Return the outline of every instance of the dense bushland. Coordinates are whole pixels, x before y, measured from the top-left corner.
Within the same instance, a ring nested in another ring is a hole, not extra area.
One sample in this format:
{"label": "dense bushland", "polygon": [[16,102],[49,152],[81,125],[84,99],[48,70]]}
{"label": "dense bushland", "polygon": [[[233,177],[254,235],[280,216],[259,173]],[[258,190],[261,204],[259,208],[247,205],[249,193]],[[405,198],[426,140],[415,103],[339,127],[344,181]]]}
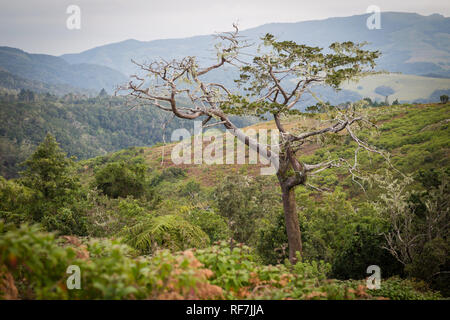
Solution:
{"label": "dense bushland", "polygon": [[[377,157],[361,157],[359,161],[367,174],[361,186],[354,184],[350,176],[338,168],[326,172],[310,182],[330,190],[322,192],[302,187],[296,191],[304,249],[302,258],[294,266],[288,262],[287,239],[275,177],[253,175],[248,165],[232,173],[218,166],[206,183],[187,168],[157,166],[147,158],[151,149],[133,148],[76,163],[66,155],[49,134],[23,165],[24,170],[17,179],[0,179],[0,288],[3,298],[150,299],[289,299],[437,299],[448,295],[449,241],[449,161],[448,105],[404,106],[371,109],[379,126],[379,136],[367,136],[373,143],[390,151],[393,168]],[[311,156],[320,161],[333,154],[352,158],[355,146],[344,138],[337,139],[326,147],[317,142],[317,151]],[[66,267],[77,264],[82,270],[82,290],[66,290]],[[365,285],[366,268],[373,264],[381,266],[382,286],[380,290],[368,290]],[[200,166],[195,171],[208,169]]]}

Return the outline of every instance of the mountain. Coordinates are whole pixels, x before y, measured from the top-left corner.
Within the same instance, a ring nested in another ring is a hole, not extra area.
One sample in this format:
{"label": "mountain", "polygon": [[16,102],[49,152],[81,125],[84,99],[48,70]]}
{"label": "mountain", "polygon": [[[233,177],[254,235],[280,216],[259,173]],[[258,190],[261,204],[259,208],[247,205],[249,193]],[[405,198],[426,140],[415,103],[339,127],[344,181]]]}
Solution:
{"label": "mountain", "polygon": [[7,71],[0,68],[0,88],[8,89],[17,91],[22,89],[26,90],[30,90],[37,93],[48,93],[58,95],[62,95],[70,93],[76,93],[92,95],[96,94],[98,92],[88,89],[84,89],[76,88],[72,86],[63,84],[51,84],[40,81],[26,79],[11,73]]}
{"label": "mountain", "polygon": [[124,75],[118,71],[106,66],[87,63],[71,64],[59,57],[42,54],[30,54],[19,49],[8,47],[0,47],[0,68],[12,74],[28,80],[37,81],[52,85],[68,85],[72,87],[97,90],[97,92],[103,88],[111,92],[117,84],[123,83],[127,79]]}
{"label": "mountain", "polygon": [[[418,75],[431,75],[439,77],[450,77],[450,19],[438,14],[423,16],[415,13],[383,12],[381,16],[381,30],[369,30],[366,25],[369,14],[293,23],[273,23],[242,31],[242,35],[253,42],[266,33],[271,33],[280,39],[291,40],[309,45],[326,47],[333,42],[338,41],[369,42],[368,48],[379,50],[384,54],[378,61],[378,68],[394,72]],[[118,70],[127,75],[134,73],[136,69],[130,60],[145,61],[160,57],[171,58],[192,55],[211,60],[215,58],[212,46],[215,40],[212,35],[187,38],[146,41],[128,40],[95,48],[76,54],[68,54],[60,56],[71,64],[88,63],[102,65]]]}

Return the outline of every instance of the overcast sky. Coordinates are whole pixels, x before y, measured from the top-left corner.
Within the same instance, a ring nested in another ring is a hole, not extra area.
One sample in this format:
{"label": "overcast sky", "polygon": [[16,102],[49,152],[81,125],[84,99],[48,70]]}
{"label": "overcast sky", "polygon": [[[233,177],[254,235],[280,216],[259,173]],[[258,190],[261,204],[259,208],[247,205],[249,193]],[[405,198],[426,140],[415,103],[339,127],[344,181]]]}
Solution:
{"label": "overcast sky", "polygon": [[[133,38],[144,41],[165,38],[177,38],[229,30],[232,22],[238,21],[242,30],[271,22],[294,22],[365,13],[368,5],[377,5],[383,11],[391,11],[414,12],[427,15],[438,13],[448,17],[450,13],[450,6],[448,0],[280,0],[108,0],[0,0],[0,45],[15,47],[34,53],[58,54],[80,52],[101,45]],[[69,16],[66,12],[68,5],[77,5],[81,10],[81,30],[70,30],[65,26]]]}

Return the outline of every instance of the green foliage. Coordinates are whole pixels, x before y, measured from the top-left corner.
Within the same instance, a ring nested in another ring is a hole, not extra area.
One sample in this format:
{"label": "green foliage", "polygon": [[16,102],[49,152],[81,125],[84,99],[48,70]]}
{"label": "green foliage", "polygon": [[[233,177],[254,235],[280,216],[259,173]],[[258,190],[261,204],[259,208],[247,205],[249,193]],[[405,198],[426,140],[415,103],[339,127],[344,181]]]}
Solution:
{"label": "green foliage", "polygon": [[439,293],[430,291],[426,283],[417,281],[409,280],[404,280],[397,277],[393,277],[385,280],[381,282],[381,288],[377,290],[371,290],[370,293],[375,296],[385,297],[392,300],[432,300],[441,299],[442,297]]}
{"label": "green foliage", "polygon": [[[449,262],[448,256],[449,246],[448,239],[450,230],[447,221],[449,221],[449,197],[448,172],[441,172],[439,185],[435,187],[432,180],[427,181],[428,189],[422,192],[408,190],[413,181],[411,178],[393,179],[391,175],[386,175],[383,180],[377,179],[384,192],[380,197],[379,210],[388,219],[390,228],[385,234],[388,249],[405,267],[405,271],[409,276],[428,281],[436,288],[442,289],[447,292],[448,277],[446,273]],[[422,172],[418,177],[433,176],[435,171],[427,174]]]}
{"label": "green foliage", "polygon": [[[68,240],[57,241],[52,234],[41,232],[38,227],[24,225],[19,228],[4,224],[0,219],[0,300],[5,292],[18,290],[18,296],[9,298],[36,299],[172,299],[177,298],[198,299],[217,298],[221,296],[221,289],[208,284],[206,280],[210,272],[201,268],[197,260],[191,254],[185,253],[173,255],[166,251],[158,252],[150,259],[136,257],[132,249],[116,241],[104,240],[95,240],[82,244],[78,239],[73,237]],[[66,284],[68,276],[66,270],[69,265],[79,266],[81,275],[81,290],[68,290]],[[3,284],[1,277],[6,274],[13,275],[13,280]]]}
{"label": "green foliage", "polygon": [[151,186],[156,186],[160,184],[161,182],[166,181],[173,182],[177,180],[182,179],[186,177],[186,170],[181,168],[175,167],[172,167],[165,169],[161,172],[156,172],[158,173],[154,174],[152,179],[151,180]]}
{"label": "green foliage", "polygon": [[225,297],[229,299],[318,299],[341,299],[348,298],[348,288],[336,282],[326,280],[331,266],[322,261],[304,262],[300,260],[294,265],[287,264],[267,265],[261,265],[250,248],[246,246],[240,245],[230,249],[227,243],[222,242],[212,247],[195,251],[195,256],[208,268],[215,273],[210,279],[212,283],[225,289]]}
{"label": "green foliage", "polygon": [[[87,240],[70,237],[56,239],[53,234],[42,232],[39,227],[23,225],[19,227],[9,224],[5,224],[0,219],[0,298],[43,299],[251,299],[378,299],[378,297],[394,299],[441,299],[439,294],[429,290],[425,283],[393,278],[382,280],[381,289],[366,291],[364,282],[327,280],[331,265],[321,262],[297,262],[294,266],[288,263],[268,266],[261,265],[250,248],[239,244],[231,250],[226,242],[222,242],[204,249],[174,253],[165,250],[156,252],[150,257],[138,257],[131,248],[116,241],[106,240]],[[80,267],[80,280],[81,290],[67,290],[66,280],[69,276],[66,271],[71,264]]]}
{"label": "green foliage", "polygon": [[445,104],[447,103],[449,99],[448,95],[441,95],[440,98],[441,103]]}
{"label": "green foliage", "polygon": [[55,298],[63,296],[66,289],[62,288],[67,266],[73,263],[76,259],[76,254],[75,250],[62,248],[56,244],[54,235],[42,232],[40,227],[23,225],[19,228],[12,225],[5,225],[0,219],[0,272],[5,272],[4,268],[13,274],[16,280],[26,279],[20,282],[21,290],[26,296],[22,297],[28,299],[35,298],[39,299],[46,298]]}
{"label": "green foliage", "polygon": [[211,242],[216,242],[220,240],[225,240],[229,239],[230,235],[230,231],[225,219],[223,217],[211,210],[192,209],[187,214],[187,220],[192,224],[201,228],[208,236]]}
{"label": "green foliage", "polygon": [[[85,192],[76,181],[73,190],[54,190],[66,181],[76,180],[74,163],[64,157],[48,155],[59,152],[50,152],[39,158],[33,170],[41,175],[46,167],[55,181],[47,184],[36,178],[25,186],[22,179],[10,180],[0,179],[0,218],[17,226],[22,222],[31,220],[37,201],[43,199],[39,190],[48,185],[49,195],[44,212],[40,219],[42,229],[55,230],[65,234],[87,234],[91,237],[114,238],[121,235],[137,252],[117,241],[80,239],[81,245],[75,245],[40,231],[38,227],[2,227],[0,234],[0,273],[12,273],[21,298],[92,299],[198,298],[204,286],[208,287],[210,300],[221,296],[230,299],[375,299],[379,296],[394,299],[439,299],[440,295],[429,290],[427,286],[416,281],[385,278],[395,274],[423,279],[428,286],[448,296],[448,235],[443,222],[431,227],[440,234],[419,243],[413,259],[407,263],[405,271],[387,250],[380,248],[387,246],[385,235],[392,231],[386,211],[395,207],[391,204],[382,204],[380,195],[386,193],[381,184],[375,182],[365,198],[361,189],[354,186],[345,171],[335,168],[307,181],[333,188],[340,182],[344,187],[331,193],[311,192],[302,187],[297,189],[297,203],[305,253],[297,265],[281,264],[287,256],[287,238],[275,178],[269,177],[260,178],[224,176],[217,166],[219,183],[212,187],[196,177],[188,177],[188,170],[178,168],[155,169],[145,174],[145,193],[139,197],[113,198],[96,190]],[[427,106],[394,106],[387,108],[367,109],[379,120],[380,136],[366,135],[375,143],[386,146],[393,153],[392,162],[404,172],[413,172],[415,179],[406,189],[408,193],[403,199],[413,211],[412,235],[421,234],[427,227],[427,222],[448,215],[448,185],[443,182],[448,163],[446,114],[448,105]],[[142,148],[132,148],[81,162],[85,169],[77,171],[88,188],[92,172],[96,173],[111,165],[124,163],[131,168],[144,164],[149,150]],[[354,145],[344,139],[338,139],[330,145],[321,147],[312,155],[303,156],[310,162],[319,162],[335,156],[353,157]],[[363,280],[330,280],[329,277],[360,279],[364,277],[367,265],[378,264],[382,271],[382,289],[368,291]],[[82,270],[82,291],[65,289],[66,269],[69,264],[78,264]],[[365,168],[383,175],[380,159],[362,154],[358,161]],[[232,231],[235,239],[242,236],[248,247],[227,241],[207,247],[209,241],[228,240]],[[193,257],[175,251],[195,247]],[[36,261],[28,257],[32,251],[40,253]],[[56,271],[47,274],[36,263]],[[248,166],[239,173],[252,174],[252,168]],[[81,220],[86,226],[85,231],[77,229]],[[374,208],[371,201],[378,201],[381,207]],[[165,247],[172,251],[156,251]],[[136,254],[152,254],[139,258]],[[44,161],[47,157],[60,160]]]}
{"label": "green foliage", "polygon": [[115,198],[122,197],[124,198],[130,195],[138,198],[144,194],[146,185],[146,175],[147,167],[143,164],[134,164],[127,162],[112,162],[100,169],[95,174],[95,186],[108,196]]}
{"label": "green foliage", "polygon": [[214,198],[220,215],[227,219],[234,240],[248,244],[253,244],[256,240],[257,233],[256,232],[262,217],[267,217],[273,214],[279,204],[279,200],[273,192],[274,186],[267,180],[261,177],[257,178],[253,178],[249,176],[233,175],[227,176],[218,184],[213,193]]}
{"label": "green foliage", "polygon": [[[377,51],[363,50],[365,43],[356,44],[350,41],[338,43],[331,43],[326,54],[322,48],[298,44],[293,41],[277,41],[273,35],[267,34],[261,38],[264,48],[258,51],[258,55],[253,58],[253,63],[244,65],[241,69],[240,79],[234,81],[246,92],[245,96],[236,95],[231,97],[230,101],[220,106],[225,113],[238,115],[249,114],[263,118],[267,114],[282,115],[290,115],[301,114],[298,110],[292,108],[298,100],[300,93],[313,84],[323,84],[338,89],[343,81],[370,74],[375,65],[375,61],[381,54]],[[286,82],[295,79],[294,83],[287,84]],[[294,86],[294,91],[288,88]],[[255,97],[254,102],[249,97]]]}
{"label": "green foliage", "polygon": [[284,214],[280,211],[273,220],[264,219],[261,227],[259,230],[257,245],[257,252],[265,264],[276,264],[281,262],[288,258],[288,242],[285,225]]}
{"label": "green foliage", "polygon": [[[0,153],[2,157],[0,161],[0,174],[8,178],[17,177],[21,162],[31,155],[34,149],[45,137],[48,131],[54,136],[69,156],[75,156],[79,159],[87,159],[134,146],[150,146],[163,141],[163,136],[178,128],[192,129],[193,123],[176,118],[167,123],[163,131],[160,124],[167,122],[167,114],[156,108],[141,107],[131,110],[125,99],[121,97],[101,97],[89,98],[83,95],[73,93],[64,97],[42,94],[35,94],[35,101],[18,101],[17,95],[8,94],[7,96],[0,95]],[[234,117],[233,122],[240,127],[250,124],[254,120]]]}
{"label": "green foliage", "polygon": [[17,225],[27,220],[27,217],[25,213],[30,211],[30,207],[32,206],[34,197],[34,193],[32,189],[26,187],[15,181],[11,180],[7,180],[0,176],[0,219],[2,219],[6,222],[11,222],[17,224]]}
{"label": "green foliage", "polygon": [[366,270],[369,265],[379,265],[382,271],[382,277],[385,278],[395,275],[403,275],[403,266],[384,248],[385,244],[385,239],[379,227],[379,222],[373,220],[365,222],[368,224],[358,224],[353,235],[347,240],[342,250],[337,252],[332,267],[332,276],[338,279],[364,279],[367,275]]}
{"label": "green foliage", "polygon": [[75,234],[82,235],[86,234],[86,216],[81,207],[83,196],[83,191],[78,178],[75,174],[75,165],[72,159],[66,158],[65,154],[60,148],[54,137],[48,134],[44,140],[29,159],[24,162],[25,169],[21,174],[19,181],[23,185],[33,191],[32,199],[27,211],[23,213],[30,216],[28,218],[35,222],[40,222],[49,230],[58,230],[66,234]]}
{"label": "green foliage", "polygon": [[138,250],[143,254],[149,254],[161,248],[167,248],[173,250],[184,250],[190,248],[200,248],[206,246],[209,242],[208,235],[198,227],[179,217],[172,215],[164,215],[145,219],[130,227],[125,227],[121,233],[124,237],[125,242],[134,248]]}

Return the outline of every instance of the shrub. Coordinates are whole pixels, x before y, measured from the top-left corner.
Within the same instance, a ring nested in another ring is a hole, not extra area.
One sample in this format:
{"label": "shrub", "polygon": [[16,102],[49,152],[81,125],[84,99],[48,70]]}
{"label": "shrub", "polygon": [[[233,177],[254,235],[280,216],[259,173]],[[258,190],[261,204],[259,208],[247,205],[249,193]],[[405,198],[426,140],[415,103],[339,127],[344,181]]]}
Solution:
{"label": "shrub", "polygon": [[211,210],[206,210],[194,209],[187,212],[187,220],[194,225],[200,227],[208,236],[211,242],[216,242],[220,240],[227,240],[230,236],[230,231],[228,226],[224,218]]}
{"label": "shrub", "polygon": [[95,173],[95,186],[108,196],[115,198],[122,197],[124,198],[130,195],[138,198],[144,194],[146,181],[146,171],[147,169],[145,165],[137,163],[135,164],[123,161],[121,162],[113,162],[106,165]]}
{"label": "shrub", "polygon": [[[54,235],[40,231],[39,227],[23,225],[19,228],[0,222],[0,299],[12,299],[16,298],[29,299],[216,299],[222,297],[222,289],[207,282],[208,278],[212,276],[212,272],[201,265],[190,251],[174,254],[167,251],[159,251],[151,258],[136,257],[131,248],[116,241],[102,240],[93,240],[83,244],[77,237],[67,237],[57,242]],[[67,275],[66,270],[69,265],[76,265],[80,267],[81,274],[81,290],[68,290],[66,285]]]}
{"label": "shrub", "polygon": [[398,262],[384,247],[386,242],[384,236],[374,228],[370,228],[366,225],[358,225],[353,236],[346,244],[344,248],[338,252],[333,262],[332,273],[333,277],[340,279],[362,279],[367,276],[366,271],[367,267],[371,265],[376,265],[380,266],[383,277],[389,277],[395,275],[401,275],[403,272],[403,265]]}
{"label": "shrub", "polygon": [[441,299],[442,297],[439,293],[430,291],[426,283],[425,282],[409,280],[404,280],[397,277],[393,277],[385,280],[382,280],[380,289],[376,290],[370,290],[371,295],[376,296],[383,297],[394,300],[432,300]]}
{"label": "shrub", "polygon": [[279,212],[275,219],[275,221],[265,220],[262,226],[259,230],[259,235],[256,248],[259,255],[262,259],[265,264],[275,264],[283,262],[288,256],[287,244],[288,242],[286,231],[284,216],[283,212]]}

